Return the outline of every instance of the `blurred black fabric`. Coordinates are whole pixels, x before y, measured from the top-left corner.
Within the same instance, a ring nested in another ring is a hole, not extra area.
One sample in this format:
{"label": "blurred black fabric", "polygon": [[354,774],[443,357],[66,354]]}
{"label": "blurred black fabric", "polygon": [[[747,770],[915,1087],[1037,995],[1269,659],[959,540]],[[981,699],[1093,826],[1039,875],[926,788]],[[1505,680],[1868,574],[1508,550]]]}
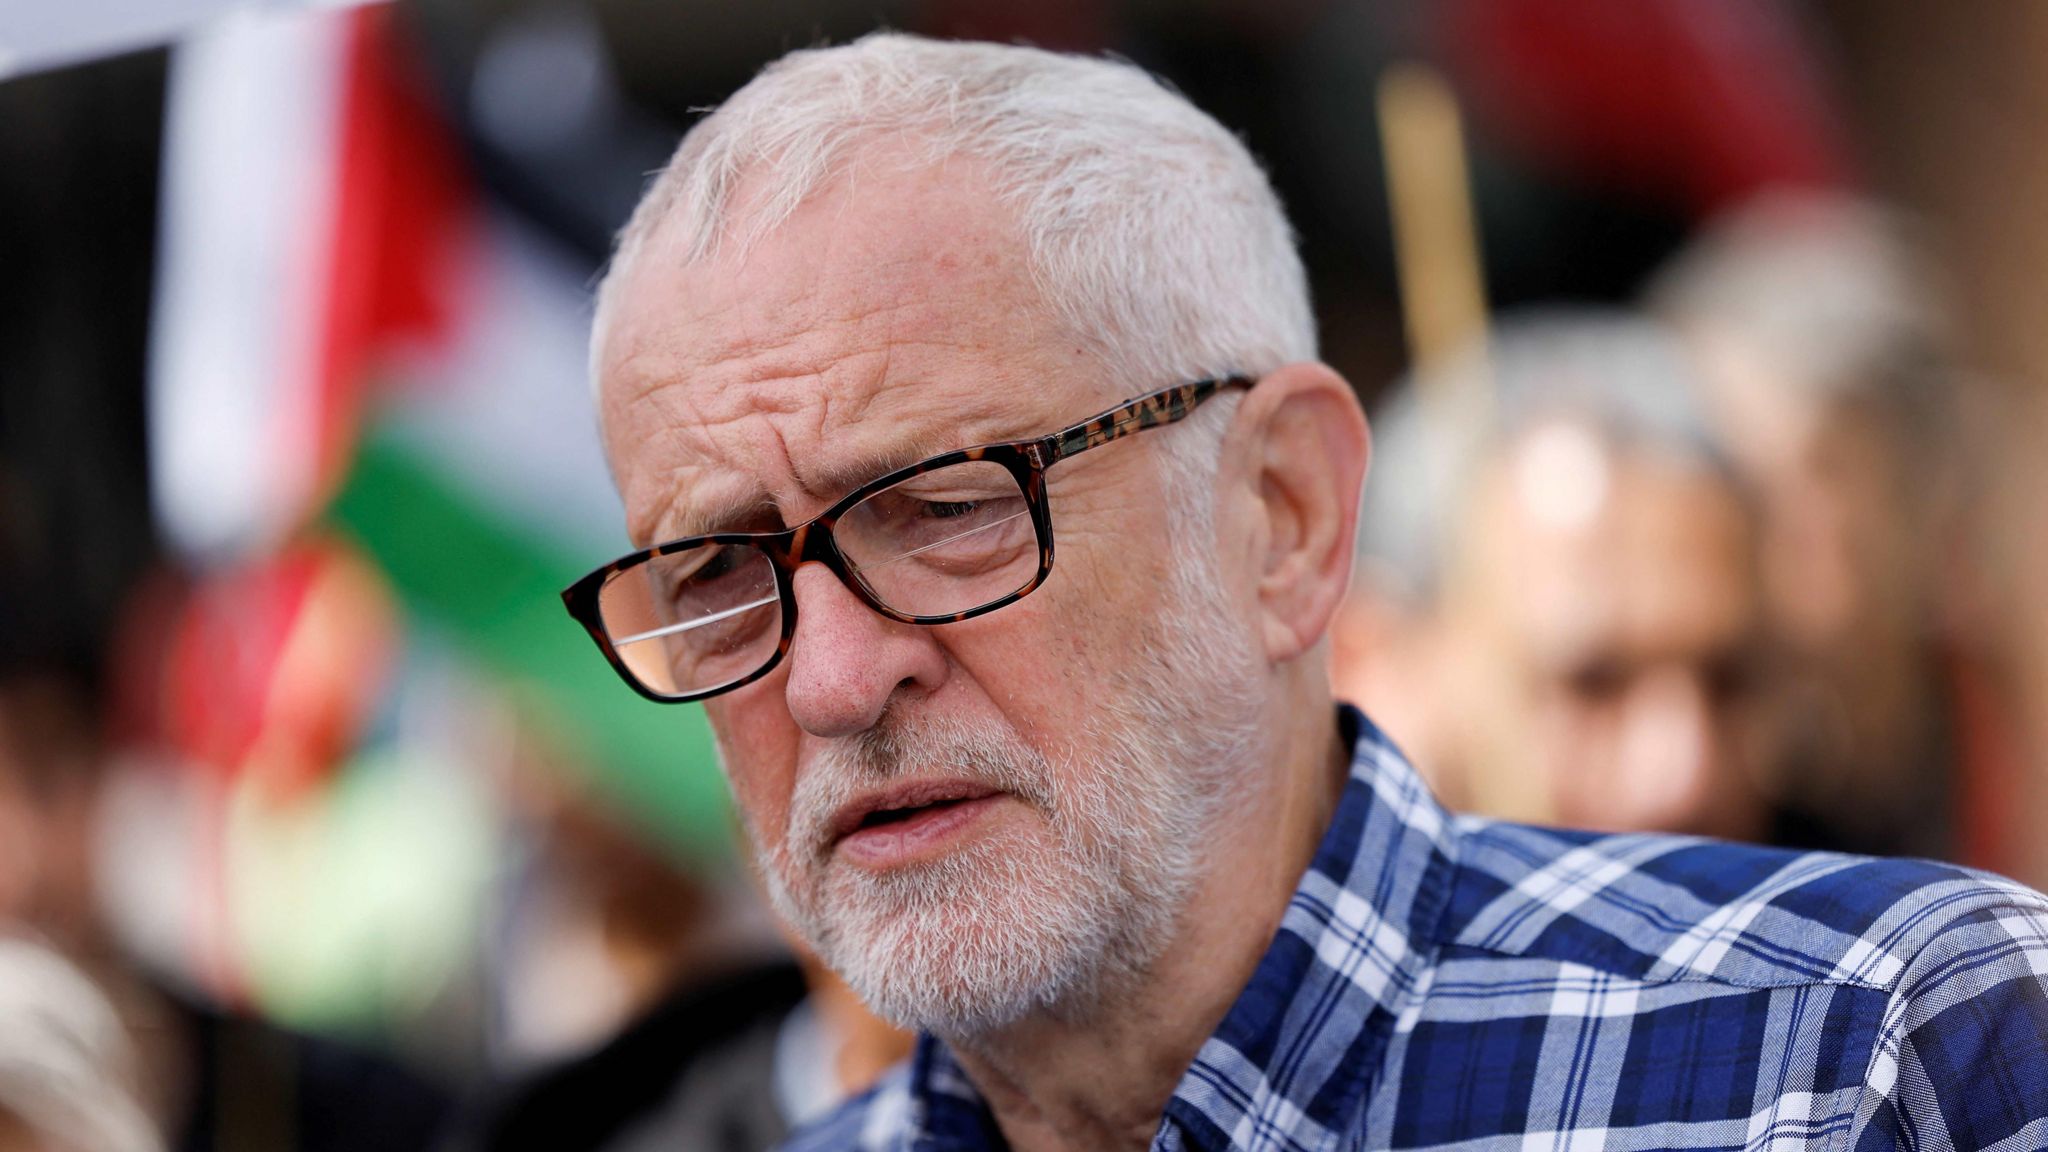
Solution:
{"label": "blurred black fabric", "polygon": [[453,1094],[385,1059],[337,1042],[284,1031],[272,1025],[224,1012],[173,996],[174,1022],[192,1080],[185,1098],[189,1107],[170,1147],[180,1152],[218,1152],[291,1149],[295,1152],[423,1152],[434,1147],[446,1129],[453,1110]]}
{"label": "blurred black fabric", "polygon": [[700,1152],[753,1152],[772,1147],[787,1132],[774,1101],[774,1057],[777,1028],[807,992],[797,967],[780,963],[682,989],[596,1051],[487,1093],[462,1124],[449,1152],[613,1152],[644,1147],[670,1147]]}
{"label": "blurred black fabric", "polygon": [[149,509],[143,404],[156,226],[166,52],[154,51],[0,83],[0,368],[0,669],[54,668],[95,681],[119,605],[156,552]]}

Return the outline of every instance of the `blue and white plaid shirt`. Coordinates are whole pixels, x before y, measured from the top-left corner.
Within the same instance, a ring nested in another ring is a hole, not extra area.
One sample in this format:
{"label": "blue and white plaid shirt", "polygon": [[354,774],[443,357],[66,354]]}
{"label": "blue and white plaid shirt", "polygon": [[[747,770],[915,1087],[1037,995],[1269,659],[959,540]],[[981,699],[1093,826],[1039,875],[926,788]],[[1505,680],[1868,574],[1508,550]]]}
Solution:
{"label": "blue and white plaid shirt", "polygon": [[[1331,826],[1250,983],[1178,1085],[1153,1143],[1154,1150],[1455,1148],[1463,1152],[1740,1148],[1759,1152],[2048,1148],[2048,898],[2007,881],[1935,863],[1798,853],[1663,835],[1594,835],[1448,815],[1392,745],[1353,709],[1341,721],[1356,736],[1352,772]],[[1005,1147],[987,1109],[946,1045],[924,1036],[912,1061],[786,1148],[928,1152]]]}

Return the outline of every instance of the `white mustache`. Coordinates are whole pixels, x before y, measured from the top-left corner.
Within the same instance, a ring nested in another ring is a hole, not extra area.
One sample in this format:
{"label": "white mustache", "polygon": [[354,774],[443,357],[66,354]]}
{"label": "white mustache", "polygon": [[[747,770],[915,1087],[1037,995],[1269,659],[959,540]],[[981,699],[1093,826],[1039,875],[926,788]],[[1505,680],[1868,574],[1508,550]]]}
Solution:
{"label": "white mustache", "polygon": [[1008,794],[1051,816],[1057,812],[1052,766],[1039,753],[1000,723],[921,719],[903,720],[886,715],[876,727],[833,743],[799,776],[792,795],[787,843],[815,859],[823,858],[832,844],[834,815],[862,792],[893,781],[939,776],[962,780]]}

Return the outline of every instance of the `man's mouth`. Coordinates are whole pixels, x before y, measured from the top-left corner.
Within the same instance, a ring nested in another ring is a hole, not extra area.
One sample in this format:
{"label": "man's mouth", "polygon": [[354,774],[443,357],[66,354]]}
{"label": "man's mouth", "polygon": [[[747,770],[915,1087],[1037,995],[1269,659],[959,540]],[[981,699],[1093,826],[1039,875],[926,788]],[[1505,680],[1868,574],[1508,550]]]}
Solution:
{"label": "man's mouth", "polygon": [[864,864],[883,867],[936,851],[972,824],[1003,795],[989,786],[966,781],[927,781],[910,783],[857,799],[840,810],[833,820],[834,849]]}
{"label": "man's mouth", "polygon": [[950,808],[964,802],[960,799],[938,801],[919,806],[882,809],[870,812],[863,816],[856,830],[864,829],[905,822],[923,813]]}

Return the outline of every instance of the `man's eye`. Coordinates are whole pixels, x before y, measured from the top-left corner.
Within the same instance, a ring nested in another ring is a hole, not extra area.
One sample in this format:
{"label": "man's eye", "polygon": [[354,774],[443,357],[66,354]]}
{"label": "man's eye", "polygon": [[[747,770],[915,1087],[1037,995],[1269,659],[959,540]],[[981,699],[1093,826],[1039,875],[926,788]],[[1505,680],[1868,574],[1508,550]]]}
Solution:
{"label": "man's eye", "polygon": [[673,604],[710,594],[742,568],[751,557],[747,550],[714,545],[703,550],[689,561],[665,571],[658,570],[659,576],[658,584],[662,595]]}
{"label": "man's eye", "polygon": [[980,505],[980,501],[966,501],[932,501],[924,502],[922,509],[924,515],[934,519],[950,519],[968,516],[975,512]]}
{"label": "man's eye", "polygon": [[687,586],[709,582],[729,573],[734,569],[736,561],[731,549],[714,548],[708,549],[693,563],[678,566],[667,574],[671,591]]}
{"label": "man's eye", "polygon": [[720,549],[717,555],[710,558],[694,575],[695,579],[701,581],[713,579],[729,574],[738,567],[738,553],[732,549]]}

